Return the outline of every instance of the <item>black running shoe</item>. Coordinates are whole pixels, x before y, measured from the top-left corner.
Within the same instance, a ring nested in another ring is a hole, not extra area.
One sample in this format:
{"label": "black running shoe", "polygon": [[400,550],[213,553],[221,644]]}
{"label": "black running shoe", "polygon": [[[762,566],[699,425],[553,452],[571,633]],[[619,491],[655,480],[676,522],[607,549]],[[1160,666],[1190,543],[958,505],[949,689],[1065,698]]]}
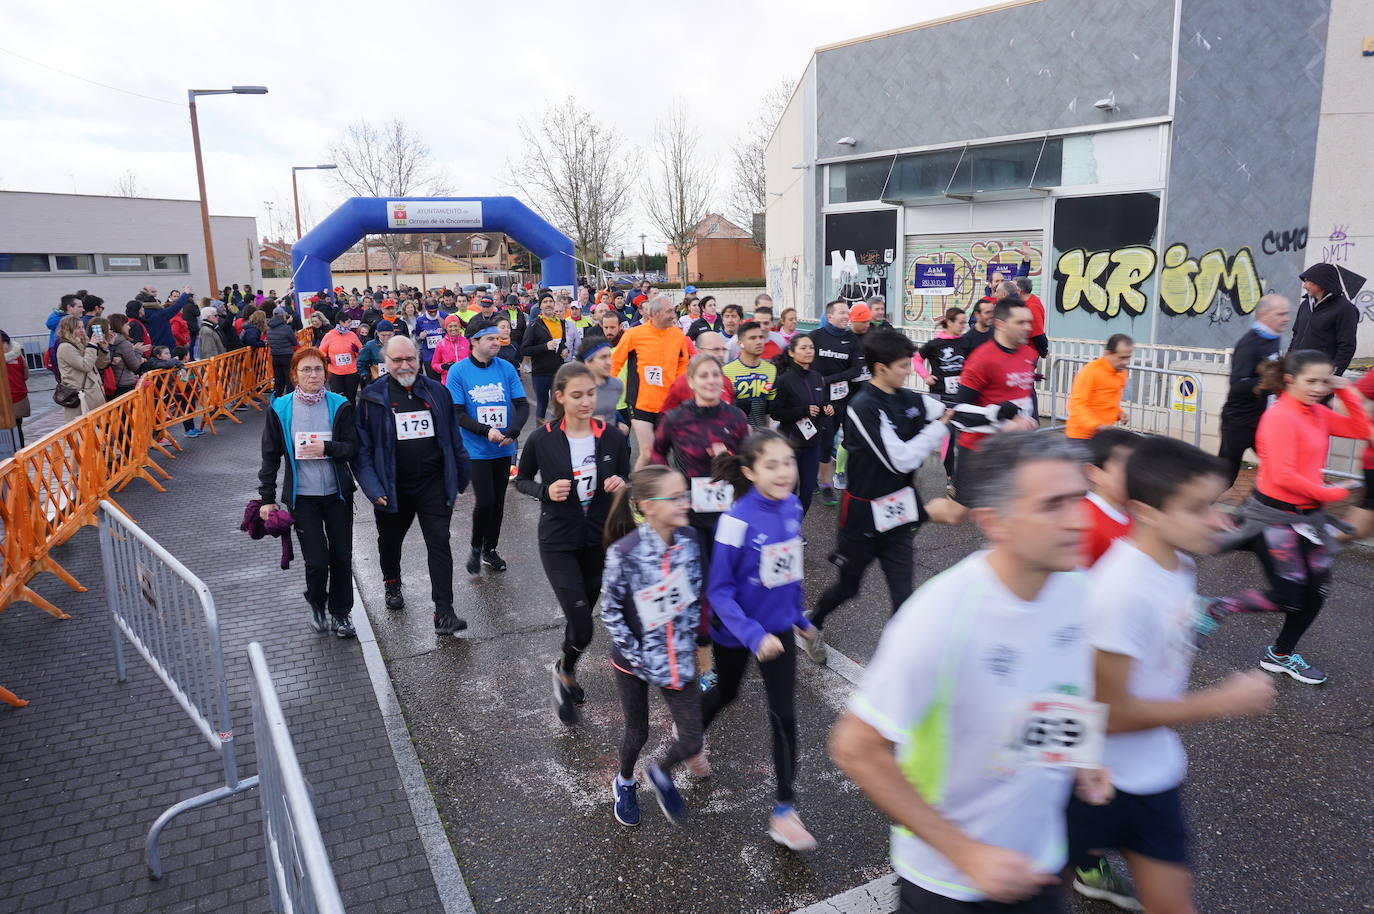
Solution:
{"label": "black running shoe", "polygon": [[434,613],[434,626],[436,634],[454,636],[468,628],[468,623],[451,610]]}
{"label": "black running shoe", "polygon": [[508,567],[506,561],[493,549],[487,549],[482,552],[481,558],[482,562],[489,566],[494,572],[504,572]]}
{"label": "black running shoe", "polygon": [[388,580],[384,582],[385,596],[385,604],[388,609],[393,610],[398,610],[403,608],[405,604],[400,580]]}
{"label": "black running shoe", "polygon": [[563,682],[561,667],[561,661],[556,661],[552,669],[555,703],[559,719],[566,724],[576,723],[577,716],[573,691]]}
{"label": "black running shoe", "polygon": [[356,631],[351,619],[351,614],[346,614],[342,616],[332,616],[330,622],[330,629],[338,638],[343,639],[352,638],[356,637]]}
{"label": "black running shoe", "polygon": [[476,575],[480,572],[481,550],[477,548],[471,548],[469,557],[466,563],[466,571],[471,575]]}
{"label": "black running shoe", "polygon": [[316,633],[323,633],[329,630],[330,624],[328,615],[323,608],[312,607],[310,614],[309,625]]}

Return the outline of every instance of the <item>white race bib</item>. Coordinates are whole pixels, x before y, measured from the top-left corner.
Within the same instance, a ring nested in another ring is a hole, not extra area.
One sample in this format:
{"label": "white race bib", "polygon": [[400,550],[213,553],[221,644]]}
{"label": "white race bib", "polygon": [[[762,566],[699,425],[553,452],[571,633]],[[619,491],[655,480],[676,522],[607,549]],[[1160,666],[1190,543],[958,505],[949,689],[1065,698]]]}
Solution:
{"label": "white race bib", "polygon": [[635,606],[644,631],[656,629],[664,625],[681,613],[692,603],[692,597],[685,569],[677,568],[663,581],[635,592],[634,596]]}
{"label": "white race bib", "polygon": [[802,581],[803,545],[799,536],[782,542],[764,545],[760,552],[760,582],[766,587],[771,589],[787,584]]}
{"label": "white race bib", "polygon": [[734,502],[733,487],[726,480],[714,481],[707,477],[692,477],[691,482],[691,508],[696,513],[720,513],[730,509]]}
{"label": "white race bib", "polygon": [[580,502],[584,505],[589,503],[595,490],[597,482],[596,467],[594,463],[588,463],[574,469],[573,474],[573,480]]}
{"label": "white race bib", "polygon": [[352,365],[354,360],[352,353],[346,352],[341,353],[335,353],[333,356],[333,361],[336,366],[345,367]]}
{"label": "white race bib", "polygon": [[797,427],[803,436],[804,440],[808,440],[815,436],[818,430],[810,418],[804,418],[796,422]]}
{"label": "white race bib", "polygon": [[645,383],[649,385],[660,387],[664,386],[664,382],[663,367],[655,365],[649,365],[643,367]]}
{"label": "white race bib", "polygon": [[919,520],[914,490],[910,487],[905,487],[897,491],[872,500],[873,517],[875,530],[880,533]]}
{"label": "white race bib", "polygon": [[499,429],[504,429],[507,425],[507,408],[505,404],[499,405],[478,405],[476,413],[477,422]]}
{"label": "white race bib", "polygon": [[834,382],[829,385],[829,396],[832,401],[840,400],[847,396],[849,389],[849,384],[846,380],[841,382]]}
{"label": "white race bib", "polygon": [[1023,764],[1091,768],[1100,767],[1105,743],[1107,705],[1079,696],[1045,692],[1032,698],[1019,718],[1016,743],[1021,748]]}
{"label": "white race bib", "polygon": [[943,379],[944,391],[945,395],[955,395],[959,392],[960,386],[960,377],[947,377]]}
{"label": "white race bib", "polygon": [[323,454],[319,457],[306,458],[301,454],[301,450],[304,445],[316,442],[327,442],[332,440],[332,431],[322,432],[295,432],[293,436],[294,440],[295,456],[296,460],[309,459],[324,459]]}
{"label": "white race bib", "polygon": [[435,433],[433,418],[429,410],[405,412],[395,413],[398,440],[411,440],[434,437]]}

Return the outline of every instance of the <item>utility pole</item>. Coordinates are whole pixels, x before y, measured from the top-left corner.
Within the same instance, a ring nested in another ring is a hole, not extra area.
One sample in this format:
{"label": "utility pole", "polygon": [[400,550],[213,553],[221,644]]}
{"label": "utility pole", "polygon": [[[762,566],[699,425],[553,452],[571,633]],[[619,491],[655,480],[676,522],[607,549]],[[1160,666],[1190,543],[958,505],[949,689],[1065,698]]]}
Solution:
{"label": "utility pole", "polygon": [[646,256],[645,252],[646,234],[640,234],[641,242],[641,280],[647,279],[646,265]]}

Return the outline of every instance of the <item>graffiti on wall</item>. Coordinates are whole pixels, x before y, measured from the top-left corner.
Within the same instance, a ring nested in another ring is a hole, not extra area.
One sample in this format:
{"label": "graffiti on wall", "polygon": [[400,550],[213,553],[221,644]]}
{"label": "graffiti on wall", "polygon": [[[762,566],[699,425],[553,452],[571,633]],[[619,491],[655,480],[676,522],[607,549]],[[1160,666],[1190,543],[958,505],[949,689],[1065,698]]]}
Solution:
{"label": "graffiti on wall", "polygon": [[861,301],[875,295],[889,296],[888,272],[895,258],[897,239],[897,217],[895,207],[882,210],[827,214],[824,218],[824,239],[823,290],[828,297],[853,302]]}
{"label": "graffiti on wall", "polygon": [[1252,252],[1248,246],[1242,247],[1229,257],[1222,248],[1211,249],[1199,258],[1192,257],[1186,244],[1176,242],[1165,251],[1160,273],[1159,296],[1165,313],[1176,315],[1204,315],[1215,305],[1222,307],[1228,304],[1238,314],[1251,314],[1264,292],[1264,287],[1255,266]]}
{"label": "graffiti on wall", "polygon": [[785,308],[795,308],[803,315],[802,285],[805,272],[803,258],[798,254],[770,260],[768,270],[768,291],[774,301],[775,311],[780,314]]}
{"label": "graffiti on wall", "polygon": [[1355,246],[1355,242],[1348,240],[1348,224],[1339,224],[1334,226],[1323,247],[1322,261],[1333,264],[1348,262]]}
{"label": "graffiti on wall", "polygon": [[1274,230],[1267,231],[1261,240],[1261,249],[1264,254],[1273,254],[1305,250],[1309,234],[1308,227],[1304,226],[1280,231]]}
{"label": "graffiti on wall", "polygon": [[1124,307],[1131,315],[1142,315],[1148,303],[1148,297],[1141,287],[1153,274],[1157,259],[1155,251],[1147,245],[1131,245],[1114,250],[1089,253],[1082,248],[1066,251],[1060,255],[1055,267],[1056,283],[1055,304],[1058,312],[1068,314],[1081,306],[1106,321],[1117,317]]}
{"label": "graffiti on wall", "polygon": [[[918,236],[908,236],[906,249],[904,290],[906,322],[919,325],[938,316],[951,306],[969,310],[984,294],[990,267],[1005,265],[1007,276],[1015,276],[1022,258],[1017,251],[1023,240],[1029,243],[1031,250],[1029,278],[1038,290],[1042,273],[1042,244],[1039,238],[1014,237],[1004,238],[977,237],[934,239]],[[914,293],[915,267],[919,264],[954,264],[954,292],[947,295],[927,295]]]}

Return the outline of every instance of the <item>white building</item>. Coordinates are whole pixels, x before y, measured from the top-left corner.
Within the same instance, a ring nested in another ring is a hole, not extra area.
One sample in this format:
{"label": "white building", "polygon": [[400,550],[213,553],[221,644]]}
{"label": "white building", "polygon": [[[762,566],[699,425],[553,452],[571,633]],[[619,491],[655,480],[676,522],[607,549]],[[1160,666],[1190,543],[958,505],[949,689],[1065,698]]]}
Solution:
{"label": "white building", "polygon": [[[145,284],[155,286],[160,296],[189,285],[197,295],[214,295],[209,289],[198,201],[85,195],[0,191],[0,327],[12,334],[38,333],[62,295],[82,289],[106,299],[106,315],[120,310]],[[218,281],[221,286],[232,284],[262,286],[255,217],[210,216]]]}

